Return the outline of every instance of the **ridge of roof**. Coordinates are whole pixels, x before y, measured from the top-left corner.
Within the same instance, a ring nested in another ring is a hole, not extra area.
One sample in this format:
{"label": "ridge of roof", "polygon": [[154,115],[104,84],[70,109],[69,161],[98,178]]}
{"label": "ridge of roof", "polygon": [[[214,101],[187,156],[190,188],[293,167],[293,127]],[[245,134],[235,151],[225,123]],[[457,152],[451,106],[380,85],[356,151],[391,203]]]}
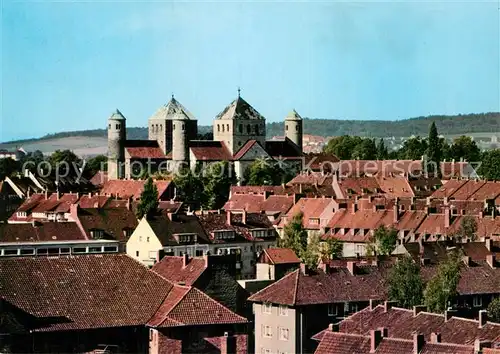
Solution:
{"label": "ridge of roof", "polygon": [[240,96],[239,96],[234,100],[221,111],[215,118],[215,120],[236,120],[240,119],[247,120],[265,120],[265,118],[254,108],[246,101]]}
{"label": "ridge of roof", "polygon": [[296,278],[294,291],[293,298],[293,305],[297,304],[296,303],[297,294],[298,290],[298,284],[300,277],[300,269],[297,269],[296,272]]}
{"label": "ridge of roof", "polygon": [[195,116],[188,110],[178,101],[173,97],[172,97],[170,101],[166,104],[162,105],[149,119],[157,119],[178,120],[196,120]]}

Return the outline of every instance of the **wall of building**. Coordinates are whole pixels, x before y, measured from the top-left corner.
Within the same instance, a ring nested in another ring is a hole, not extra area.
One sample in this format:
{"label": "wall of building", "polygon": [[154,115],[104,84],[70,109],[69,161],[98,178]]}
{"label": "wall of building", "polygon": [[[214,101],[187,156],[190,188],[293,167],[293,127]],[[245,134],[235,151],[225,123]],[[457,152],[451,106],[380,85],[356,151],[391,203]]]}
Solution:
{"label": "wall of building", "polygon": [[164,248],[145,219],[142,219],[132,234],[127,242],[126,249],[126,254],[147,266],[151,266],[155,264],[156,258],[159,250]]}
{"label": "wall of building", "polygon": [[217,141],[221,141],[225,142],[230,151],[234,155],[249,139],[254,139],[260,142],[264,147],[266,135],[265,120],[232,120],[214,120],[213,130],[214,140]]}
{"label": "wall of building", "polygon": [[[290,354],[298,353],[298,349],[296,346],[296,316],[297,314],[295,309],[286,306],[286,316],[280,314],[278,305],[272,305],[271,309],[271,313],[265,313],[265,305],[255,303],[253,305],[255,320],[255,353],[265,353],[268,351],[273,354],[285,353]],[[288,329],[288,339],[280,338],[280,329]],[[271,331],[271,336],[266,336],[266,327],[270,327]]]}
{"label": "wall of building", "polygon": [[285,136],[288,138],[297,145],[300,149],[302,152],[303,142],[302,120],[296,120],[286,119],[284,123],[285,125]]}
{"label": "wall of building", "polygon": [[366,250],[367,244],[365,243],[344,242],[343,242],[342,244],[343,246],[342,252],[343,252],[342,256],[345,257],[356,257],[357,255],[361,256],[365,256],[366,254]]}
{"label": "wall of building", "polygon": [[126,125],[125,120],[113,119],[109,119],[108,122],[108,179],[119,179],[124,177],[125,173],[124,169],[125,155],[125,151],[124,146],[126,138]]}

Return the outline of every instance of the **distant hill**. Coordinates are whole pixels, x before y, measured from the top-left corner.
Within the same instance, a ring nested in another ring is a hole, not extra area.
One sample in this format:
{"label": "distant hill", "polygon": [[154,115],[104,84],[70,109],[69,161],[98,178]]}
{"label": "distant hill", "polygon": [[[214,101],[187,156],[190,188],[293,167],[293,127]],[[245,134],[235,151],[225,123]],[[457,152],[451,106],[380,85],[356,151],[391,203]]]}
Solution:
{"label": "distant hill", "polygon": [[[439,133],[445,135],[455,135],[477,133],[500,133],[500,112],[469,114],[450,116],[438,115],[395,121],[319,119],[304,118],[304,133],[307,134],[323,136],[356,135],[368,137],[407,137],[413,135],[427,136],[430,123],[436,122]],[[97,144],[101,145],[107,134],[105,129],[96,129],[92,130],[60,132],[46,135],[40,138],[29,139],[7,142],[0,144],[0,148],[11,148],[17,146],[29,146],[29,151],[40,145],[44,146],[42,151],[47,152],[51,151],[50,146],[54,146],[54,150],[58,148],[64,148],[64,144],[60,143],[59,139],[65,142],[71,137],[80,137],[97,138],[88,140],[82,148]],[[127,129],[127,139],[147,139],[148,135],[147,128],[143,127],[132,127]],[[268,137],[277,136],[282,136],[284,132],[283,121],[282,122],[268,123],[266,128]],[[198,130],[201,135],[212,130],[212,126],[199,126]]]}

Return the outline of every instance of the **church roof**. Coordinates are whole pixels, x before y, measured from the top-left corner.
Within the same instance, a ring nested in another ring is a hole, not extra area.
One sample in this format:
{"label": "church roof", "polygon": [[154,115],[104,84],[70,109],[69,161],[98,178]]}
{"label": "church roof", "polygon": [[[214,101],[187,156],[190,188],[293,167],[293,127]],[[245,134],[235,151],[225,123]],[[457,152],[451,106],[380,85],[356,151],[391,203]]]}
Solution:
{"label": "church roof", "polygon": [[220,120],[230,120],[234,119],[251,120],[264,120],[265,118],[256,110],[248,103],[242,98],[239,95],[238,98],[229,104],[222,112],[217,115],[215,119]]}
{"label": "church roof", "polygon": [[115,112],[113,112],[113,113],[109,118],[109,119],[120,120],[124,120],[126,119],[121,112],[120,112],[117,108]]}
{"label": "church roof", "polygon": [[295,109],[294,109],[289,113],[288,114],[285,119],[288,120],[302,120],[302,117],[297,113]]}
{"label": "church roof", "polygon": [[178,102],[173,96],[170,101],[166,104],[160,107],[149,119],[165,119],[170,120],[174,119],[179,120],[197,120],[180,102]]}

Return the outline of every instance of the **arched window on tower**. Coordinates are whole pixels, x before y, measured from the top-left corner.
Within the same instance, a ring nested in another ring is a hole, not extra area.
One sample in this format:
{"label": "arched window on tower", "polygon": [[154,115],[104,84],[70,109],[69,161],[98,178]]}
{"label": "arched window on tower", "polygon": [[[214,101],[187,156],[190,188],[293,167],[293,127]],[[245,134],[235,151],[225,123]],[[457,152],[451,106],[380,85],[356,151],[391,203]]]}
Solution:
{"label": "arched window on tower", "polygon": [[259,135],[259,126],[257,125],[254,126],[255,131],[255,135]]}
{"label": "arched window on tower", "polygon": [[227,132],[231,131],[230,130],[229,124],[227,124]]}
{"label": "arched window on tower", "polygon": [[299,130],[299,126],[297,125],[295,126],[297,133]]}
{"label": "arched window on tower", "polygon": [[241,124],[239,124],[239,133],[243,133],[243,125]]}
{"label": "arched window on tower", "polygon": [[183,132],[185,129],[185,125],[183,122],[182,127]]}
{"label": "arched window on tower", "polygon": [[285,125],[285,131],[288,131],[288,125]]}
{"label": "arched window on tower", "polygon": [[172,130],[175,130],[176,125],[174,124],[172,124]]}
{"label": "arched window on tower", "polygon": [[251,128],[250,124],[247,124],[247,134],[250,134],[251,132]]}
{"label": "arched window on tower", "polygon": [[217,124],[217,131],[220,132],[220,126],[221,125]]}
{"label": "arched window on tower", "polygon": [[223,123],[222,126],[222,132],[225,132],[225,128]]}
{"label": "arched window on tower", "polygon": [[116,124],[116,129],[120,129],[120,124]]}

